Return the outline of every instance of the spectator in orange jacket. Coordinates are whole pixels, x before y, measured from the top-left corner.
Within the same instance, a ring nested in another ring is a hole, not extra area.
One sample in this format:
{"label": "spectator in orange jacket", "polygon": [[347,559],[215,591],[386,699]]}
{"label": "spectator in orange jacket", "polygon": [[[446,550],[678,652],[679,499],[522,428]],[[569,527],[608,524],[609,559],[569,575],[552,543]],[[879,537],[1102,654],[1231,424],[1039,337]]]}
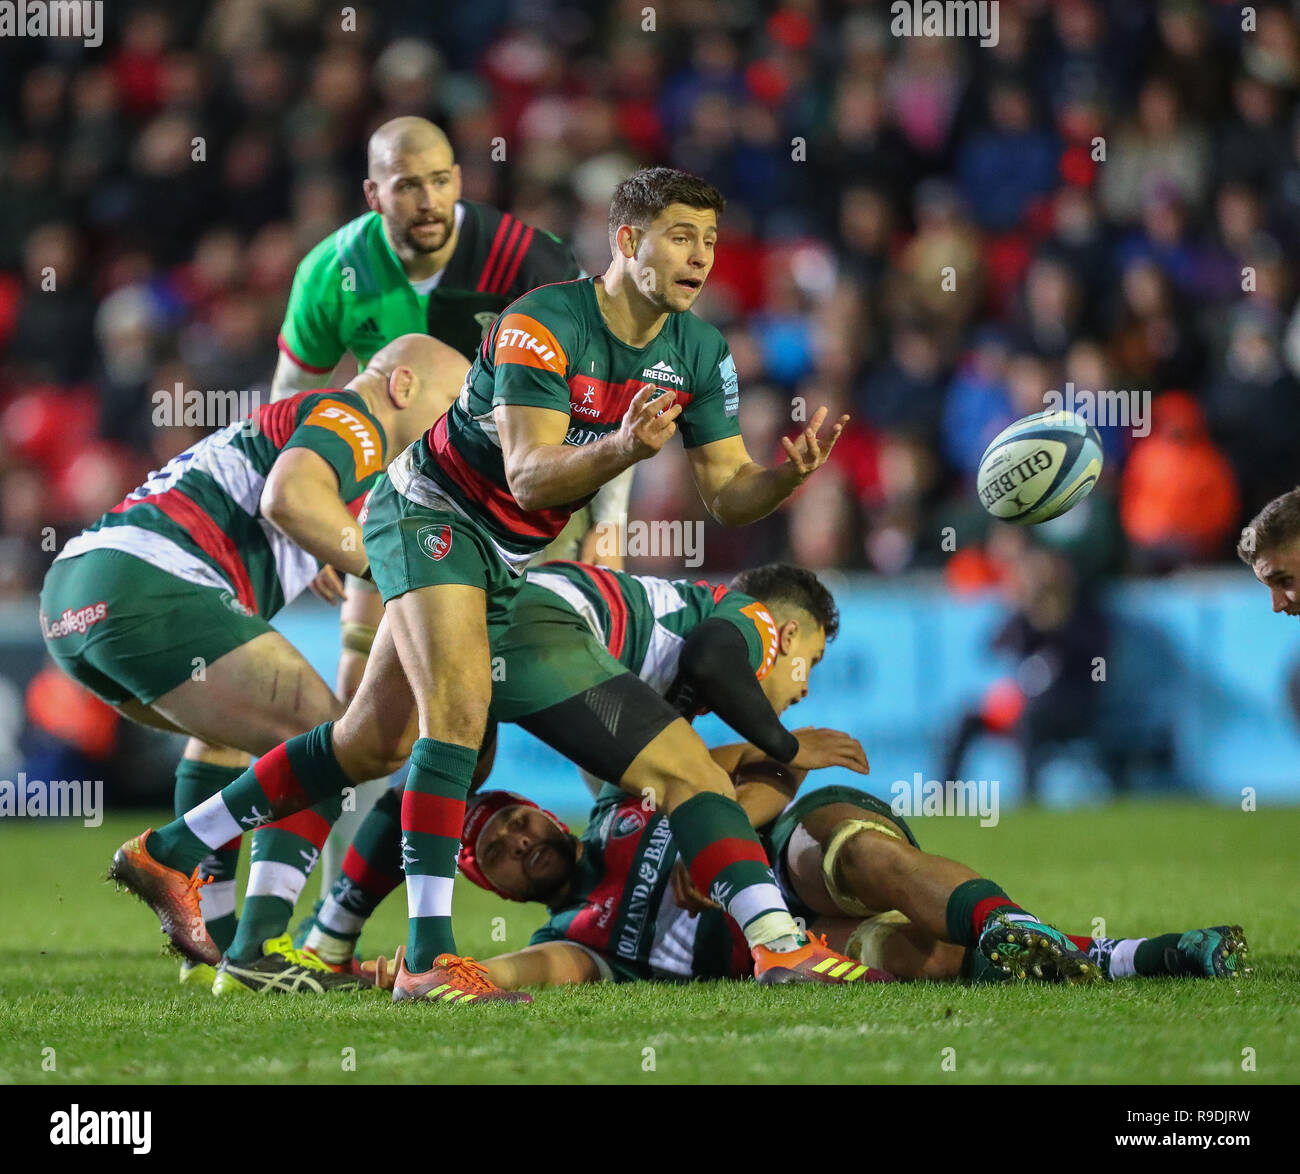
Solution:
{"label": "spectator in orange jacket", "polygon": [[1238,520],[1240,497],[1233,469],[1208,434],[1204,412],[1198,402],[1185,391],[1169,391],[1157,397],[1152,409],[1152,429],[1150,435],[1136,442],[1122,477],[1120,499],[1120,521],[1132,548],[1139,571],[1162,571],[1187,562],[1211,560],[1219,554]]}

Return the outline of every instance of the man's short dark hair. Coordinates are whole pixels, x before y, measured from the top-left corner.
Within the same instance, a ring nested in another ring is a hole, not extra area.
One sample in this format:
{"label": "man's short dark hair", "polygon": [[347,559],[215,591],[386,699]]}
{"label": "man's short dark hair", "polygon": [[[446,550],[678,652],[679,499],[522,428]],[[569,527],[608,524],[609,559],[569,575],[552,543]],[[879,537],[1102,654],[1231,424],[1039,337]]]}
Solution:
{"label": "man's short dark hair", "polygon": [[609,232],[611,247],[615,246],[618,229],[625,224],[646,229],[659,214],[675,202],[697,209],[711,209],[719,216],[725,208],[725,198],[716,187],[691,173],[667,167],[654,167],[640,170],[620,183],[614,191],[609,210]]}
{"label": "man's short dark hair", "polygon": [[1249,566],[1265,555],[1291,544],[1300,538],[1300,486],[1267,503],[1242,532],[1237,548],[1238,557]]}
{"label": "man's short dark hair", "polygon": [[741,572],[732,580],[731,587],[762,602],[773,609],[782,604],[802,610],[809,615],[823,628],[828,642],[834,639],[839,629],[839,613],[832,594],[812,571],[789,564],[771,564]]}

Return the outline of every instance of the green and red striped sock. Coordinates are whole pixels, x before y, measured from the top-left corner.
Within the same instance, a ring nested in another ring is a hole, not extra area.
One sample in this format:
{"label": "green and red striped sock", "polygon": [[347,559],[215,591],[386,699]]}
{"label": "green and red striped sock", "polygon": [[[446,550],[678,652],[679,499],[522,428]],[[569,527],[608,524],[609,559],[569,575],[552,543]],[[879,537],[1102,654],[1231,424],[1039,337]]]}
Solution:
{"label": "green and red striped sock", "polygon": [[297,901],[319,859],[321,850],[341,809],[342,797],[338,795],[256,831],[252,836],[251,865],[239,929],[227,952],[236,961],[251,961],[261,956],[263,943],[269,938],[279,937],[287,931]]}
{"label": "green and red striped sock", "polygon": [[403,790],[400,786],[387,789],[364,819],[346,852],[339,877],[335,881],[316,916],[305,945],[328,962],[338,964],[346,962],[354,956],[357,943],[365,923],[384,898],[402,883],[401,846],[401,807]]}
{"label": "green and red striped sock", "polygon": [[[234,939],[237,927],[236,904],[236,879],[241,838],[236,836],[203,859],[200,864],[200,874],[212,880],[200,890],[201,909],[206,927],[214,943],[224,953]],[[173,810],[178,817],[217,793],[243,773],[241,768],[220,765],[189,759],[182,759],[177,768]]]}
{"label": "green and red striped sock", "polygon": [[961,883],[950,894],[946,908],[947,940],[957,945],[972,946],[976,944],[988,920],[998,913],[1008,913],[1012,920],[1032,921],[1036,919],[1008,897],[996,882],[978,876]]}
{"label": "green and red striped sock", "polygon": [[333,722],[328,722],[269,751],[220,792],[153,833],[146,844],[151,855],[165,865],[187,873],[192,871],[206,856],[239,835],[283,818],[340,793],[355,782],[344,773],[333,753],[331,742]]}
{"label": "green and red striped sock", "polygon": [[798,929],[777,886],[768,859],[744,811],[734,799],[705,790],[680,805],[668,816],[675,843],[697,889],[722,905],[744,933],[750,949],[788,937],[792,943],[800,937]]}
{"label": "green and red striped sock", "polygon": [[427,971],[440,953],[456,953],[451,920],[453,887],[465,811],[465,802],[478,754],[471,748],[422,737],[413,746],[401,809],[401,860],[406,876],[409,920],[406,966],[413,973]]}

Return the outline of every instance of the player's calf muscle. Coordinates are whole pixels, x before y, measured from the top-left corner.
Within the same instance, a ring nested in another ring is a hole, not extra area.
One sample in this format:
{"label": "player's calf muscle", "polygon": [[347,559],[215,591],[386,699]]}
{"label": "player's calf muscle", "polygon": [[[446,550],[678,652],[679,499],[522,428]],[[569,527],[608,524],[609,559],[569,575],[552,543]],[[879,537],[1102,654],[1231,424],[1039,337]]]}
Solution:
{"label": "player's calf muscle", "polygon": [[394,737],[375,727],[365,728],[356,723],[349,723],[347,713],[334,727],[332,747],[340,768],[357,783],[383,778],[399,769],[406,763],[415,740],[415,729]]}
{"label": "player's calf muscle", "polygon": [[464,746],[477,751],[481,745],[486,731],[491,694],[489,673],[474,671],[478,667],[466,665],[464,676],[437,681],[437,687],[426,693],[422,707],[421,730],[423,736]]}

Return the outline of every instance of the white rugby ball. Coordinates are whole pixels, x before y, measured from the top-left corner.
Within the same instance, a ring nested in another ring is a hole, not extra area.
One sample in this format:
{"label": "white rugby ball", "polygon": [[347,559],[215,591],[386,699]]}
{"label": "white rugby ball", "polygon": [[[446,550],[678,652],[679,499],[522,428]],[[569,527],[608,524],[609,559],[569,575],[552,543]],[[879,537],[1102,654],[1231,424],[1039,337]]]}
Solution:
{"label": "white rugby ball", "polygon": [[982,456],[977,477],[977,490],[981,504],[994,518],[1021,525],[1037,524],[1062,515],[1090,493],[1102,470],[1103,455],[1098,431],[1073,412],[1054,410],[1033,414],[1015,422],[995,437]]}

